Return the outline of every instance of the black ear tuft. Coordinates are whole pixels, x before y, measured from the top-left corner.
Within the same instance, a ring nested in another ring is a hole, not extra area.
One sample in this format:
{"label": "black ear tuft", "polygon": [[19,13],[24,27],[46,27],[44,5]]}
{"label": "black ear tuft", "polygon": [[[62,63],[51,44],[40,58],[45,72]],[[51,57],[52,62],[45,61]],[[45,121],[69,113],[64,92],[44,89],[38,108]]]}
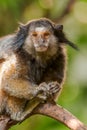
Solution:
{"label": "black ear tuft", "polygon": [[55,25],[55,28],[58,32],[59,30],[62,31],[63,29],[63,25]]}
{"label": "black ear tuft", "polygon": [[79,50],[79,48],[77,47],[78,46],[68,40],[65,35],[63,31],[63,25],[55,25],[54,29],[55,27],[55,34],[58,38],[59,43],[67,44],[76,50]]}
{"label": "black ear tuft", "polygon": [[18,29],[19,27],[18,34],[25,35],[23,36],[27,35],[28,31],[28,27],[25,25],[21,23],[18,23],[19,25]]}
{"label": "black ear tuft", "polygon": [[66,39],[65,38],[65,43],[72,47],[73,48],[78,51],[80,50],[77,45],[76,45],[70,41]]}
{"label": "black ear tuft", "polygon": [[21,30],[25,30],[25,25],[21,23],[17,23],[19,24],[19,28],[20,32]]}
{"label": "black ear tuft", "polygon": [[26,38],[28,34],[28,27],[29,26],[25,25],[19,23],[19,29],[15,36],[14,40],[12,44],[12,49],[15,51],[17,51],[21,49],[23,44],[24,44]]}
{"label": "black ear tuft", "polygon": [[19,25],[19,28],[21,31],[24,27],[21,25]]}

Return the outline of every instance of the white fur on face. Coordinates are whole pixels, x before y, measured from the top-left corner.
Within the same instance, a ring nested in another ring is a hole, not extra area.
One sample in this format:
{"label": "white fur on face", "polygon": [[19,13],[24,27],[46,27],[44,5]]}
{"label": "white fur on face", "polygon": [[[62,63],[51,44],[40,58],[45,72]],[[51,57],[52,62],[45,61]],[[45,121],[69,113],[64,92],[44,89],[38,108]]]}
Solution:
{"label": "white fur on face", "polygon": [[23,45],[23,49],[27,51],[28,53],[34,55],[32,56],[36,56],[36,52],[35,48],[36,48],[40,45],[37,43],[38,41],[37,37],[38,39],[37,35],[34,39],[34,37],[32,37],[32,32],[34,32],[38,34],[39,36],[43,35],[44,32],[48,32],[48,30],[50,34],[48,38],[47,40],[46,38],[46,42],[44,44],[45,47],[47,47],[47,50],[46,55],[49,55],[49,57],[55,55],[57,53],[58,49],[58,42],[57,44],[58,41],[54,34],[52,33],[54,32],[50,32],[50,30],[46,27],[42,26],[40,27],[36,27],[34,28],[30,31],[28,36],[27,37],[25,41],[25,44]]}
{"label": "white fur on face", "polygon": [[25,50],[30,54],[34,53],[35,49],[31,39],[31,36],[30,35],[26,38],[25,43],[23,46],[24,51]]}
{"label": "white fur on face", "polygon": [[[28,53],[32,54],[33,53],[34,55],[35,51],[35,47],[39,46],[38,45],[33,43],[31,37],[31,35],[29,34],[26,39],[25,42],[24,46],[23,47]],[[47,31],[46,27],[38,27],[34,28],[34,31],[40,33],[40,34],[45,31]]]}
{"label": "white fur on face", "polygon": [[40,32],[48,30],[44,27],[36,27],[35,30],[36,32]]}

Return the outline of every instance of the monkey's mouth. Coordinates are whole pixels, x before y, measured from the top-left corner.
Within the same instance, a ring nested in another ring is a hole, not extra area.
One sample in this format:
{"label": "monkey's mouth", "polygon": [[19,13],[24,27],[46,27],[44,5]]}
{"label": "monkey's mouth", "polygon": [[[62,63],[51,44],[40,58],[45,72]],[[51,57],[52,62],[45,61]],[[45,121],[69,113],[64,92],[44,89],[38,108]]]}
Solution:
{"label": "monkey's mouth", "polygon": [[46,45],[42,46],[39,46],[35,48],[37,52],[43,52],[47,51],[48,47],[49,46],[44,46]]}

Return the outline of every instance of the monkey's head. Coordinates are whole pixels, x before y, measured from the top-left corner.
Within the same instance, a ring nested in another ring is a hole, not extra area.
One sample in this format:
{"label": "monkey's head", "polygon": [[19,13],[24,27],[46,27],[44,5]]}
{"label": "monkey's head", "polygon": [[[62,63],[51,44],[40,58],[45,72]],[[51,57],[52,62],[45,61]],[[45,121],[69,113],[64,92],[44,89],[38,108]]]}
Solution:
{"label": "monkey's head", "polygon": [[58,51],[59,46],[64,45],[64,43],[68,44],[73,47],[73,48],[78,49],[75,45],[66,38],[63,32],[63,25],[59,25],[55,24],[49,20],[44,18],[40,18],[42,19],[39,19],[31,21],[25,25],[20,26],[20,30],[18,32],[16,36],[16,39],[13,44],[18,48],[16,49],[22,48],[30,54],[39,54],[43,53],[41,54],[46,54],[53,55],[57,53]]}
{"label": "monkey's head", "polygon": [[51,53],[51,55],[54,55],[58,49],[58,39],[54,34],[54,29],[52,24],[49,20],[42,18],[44,19],[35,20],[31,22],[30,22],[26,25],[28,25],[28,32],[27,36],[25,40],[25,42],[23,46],[24,49],[26,49],[26,51],[30,53],[34,52],[38,54],[44,53],[47,54],[47,52]]}

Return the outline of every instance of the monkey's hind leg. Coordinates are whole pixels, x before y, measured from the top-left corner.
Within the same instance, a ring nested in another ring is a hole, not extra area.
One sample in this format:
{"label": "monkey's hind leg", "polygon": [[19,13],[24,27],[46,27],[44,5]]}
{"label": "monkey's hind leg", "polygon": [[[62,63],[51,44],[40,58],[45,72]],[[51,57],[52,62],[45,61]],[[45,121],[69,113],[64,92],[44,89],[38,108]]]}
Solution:
{"label": "monkey's hind leg", "polygon": [[[42,91],[42,93],[40,92],[36,97],[31,100],[25,102],[27,103],[23,104],[23,101],[20,101],[24,99],[20,99],[18,103],[18,98],[17,100],[18,104],[16,104],[17,108],[15,109],[17,110],[14,114],[14,110],[13,112],[12,110],[13,114],[11,114],[11,118],[14,120],[19,121],[23,121],[34,109],[35,108],[41,103],[45,102],[43,101],[54,100],[54,97],[56,93],[58,94],[60,92],[61,88],[59,84],[57,83],[59,82],[51,82],[47,84],[45,83],[41,83],[39,87],[43,87],[42,88],[46,87],[46,92]],[[15,102],[14,105],[15,107]]]}
{"label": "monkey's hind leg", "polygon": [[[20,121],[20,122],[24,120],[33,110],[38,104],[39,106],[40,101],[35,99],[30,100],[32,101],[27,102],[27,104],[26,104],[24,109],[21,111],[21,108],[20,111],[16,112],[15,114],[11,115],[11,117],[13,120]],[[14,115],[15,115],[15,116],[14,117]]]}

